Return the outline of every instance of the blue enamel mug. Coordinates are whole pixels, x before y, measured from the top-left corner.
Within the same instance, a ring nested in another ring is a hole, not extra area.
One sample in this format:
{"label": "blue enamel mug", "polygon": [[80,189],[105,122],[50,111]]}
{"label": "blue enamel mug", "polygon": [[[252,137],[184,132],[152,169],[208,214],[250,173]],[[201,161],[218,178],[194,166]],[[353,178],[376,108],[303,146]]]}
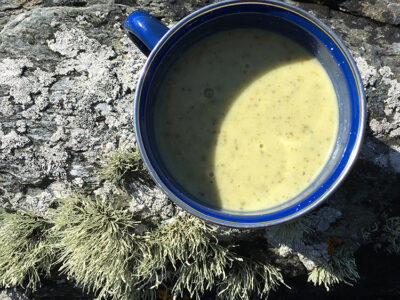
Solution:
{"label": "blue enamel mug", "polygon": [[[278,1],[224,1],[207,6],[187,16],[170,29],[146,12],[141,10],[136,11],[127,17],[124,25],[128,36],[148,57],[137,87],[134,104],[134,126],[139,150],[151,176],[169,198],[190,213],[210,222],[231,227],[248,228],[264,227],[289,221],[306,213],[322,203],[339,185],[348,173],[358,154],[364,133],[366,109],[365,98],[362,82],[355,63],[348,50],[334,32],[314,16],[294,6]],[[317,58],[329,75],[334,87],[338,103],[339,119],[338,133],[332,154],[320,173],[307,188],[291,199],[277,206],[257,211],[229,211],[201,202],[179,183],[165,166],[156,143],[154,128],[154,109],[158,104],[156,94],[169,67],[189,47],[204,38],[214,33],[230,29],[255,27],[279,33],[305,48]]]}

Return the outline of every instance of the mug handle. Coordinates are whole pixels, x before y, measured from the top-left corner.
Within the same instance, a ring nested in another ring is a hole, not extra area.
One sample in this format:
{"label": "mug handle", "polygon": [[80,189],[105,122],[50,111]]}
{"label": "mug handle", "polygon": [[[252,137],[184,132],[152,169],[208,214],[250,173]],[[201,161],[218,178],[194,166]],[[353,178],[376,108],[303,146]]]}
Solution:
{"label": "mug handle", "polygon": [[124,25],[125,30],[127,35],[138,48],[147,56],[149,55],[152,50],[169,29],[169,28],[162,23],[157,19],[144,10],[137,10],[130,14],[126,19]]}

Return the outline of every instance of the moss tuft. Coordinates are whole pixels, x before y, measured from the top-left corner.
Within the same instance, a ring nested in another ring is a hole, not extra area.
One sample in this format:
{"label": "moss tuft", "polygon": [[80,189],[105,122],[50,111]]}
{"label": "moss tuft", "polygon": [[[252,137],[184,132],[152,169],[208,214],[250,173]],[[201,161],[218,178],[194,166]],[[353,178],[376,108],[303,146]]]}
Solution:
{"label": "moss tuft", "polygon": [[400,217],[392,217],[387,219],[383,228],[383,236],[382,234],[383,239],[388,245],[386,249],[389,253],[394,253],[400,255]]}
{"label": "moss tuft", "polygon": [[270,236],[275,240],[281,244],[286,244],[291,242],[295,239],[301,239],[305,233],[309,233],[314,230],[308,226],[307,220],[303,217],[293,221],[289,223],[279,224],[281,225],[274,226],[268,229]]}
{"label": "moss tuft", "polygon": [[350,249],[342,247],[336,250],[334,254],[330,258],[330,259],[324,262],[319,266],[313,269],[308,275],[308,282],[312,282],[315,286],[320,285],[324,285],[324,286],[328,292],[332,286],[341,282],[342,282],[351,286],[353,284],[349,281],[355,281],[360,277],[356,269],[356,265],[353,253]]}
{"label": "moss tuft", "polygon": [[48,221],[33,214],[25,212],[22,214],[0,211],[0,218],[0,286],[6,288],[20,286],[25,288],[34,292],[41,284],[40,275],[50,275],[51,267],[56,255],[55,250],[53,246],[54,242],[53,238],[49,230],[51,225]]}
{"label": "moss tuft", "polygon": [[131,176],[136,179],[143,181],[149,181],[149,177],[146,170],[143,162],[140,155],[139,151],[136,149],[128,149],[130,150],[119,151],[115,151],[106,157],[101,160],[100,165],[99,175],[101,179],[109,180],[115,184],[120,184],[123,179],[127,176]]}
{"label": "moss tuft", "polygon": [[134,292],[135,275],[132,271],[132,266],[140,261],[145,252],[143,238],[135,234],[134,227],[139,223],[134,221],[131,213],[123,209],[115,209],[112,204],[95,200],[80,194],[73,194],[60,202],[60,207],[53,212],[54,232],[59,238],[58,246],[61,252],[58,262],[62,264],[60,271],[64,272],[69,279],[75,280],[77,284],[81,285],[87,290],[96,293],[99,299],[109,298],[114,299],[129,299],[129,295]]}

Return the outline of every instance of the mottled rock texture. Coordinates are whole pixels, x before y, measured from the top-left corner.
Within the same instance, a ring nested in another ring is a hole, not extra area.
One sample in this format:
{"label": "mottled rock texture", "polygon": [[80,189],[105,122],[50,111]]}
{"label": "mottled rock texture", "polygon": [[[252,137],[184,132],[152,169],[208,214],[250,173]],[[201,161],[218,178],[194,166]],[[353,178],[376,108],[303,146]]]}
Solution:
{"label": "mottled rock texture", "polygon": [[30,298],[27,298],[24,294],[19,291],[18,291],[15,289],[7,289],[0,292],[0,299],[3,300],[27,300]]}
{"label": "mottled rock texture", "polygon": [[[182,0],[0,0],[0,206],[12,209],[26,209],[44,216],[57,199],[68,191],[77,188],[103,196],[112,193],[109,182],[100,180],[96,173],[99,159],[113,150],[130,148],[135,145],[132,121],[132,104],[139,73],[146,59],[124,34],[122,23],[128,14],[138,8],[146,9],[169,26],[194,10],[216,1]],[[338,237],[343,244],[353,247],[377,242],[379,230],[386,218],[399,215],[400,173],[400,27],[400,4],[398,0],[374,0],[368,1],[350,0],[328,1],[286,1],[310,12],[331,27],[342,39],[354,57],[364,82],[368,110],[366,135],[359,159],[345,182],[326,203],[305,221],[313,231],[283,244],[266,230],[265,234],[249,232],[234,234],[239,240],[265,236],[279,264],[293,276],[311,269],[328,253],[332,237]],[[134,211],[162,220],[170,218],[176,213],[174,206],[158,189],[132,182],[128,189],[132,194],[131,206]]]}

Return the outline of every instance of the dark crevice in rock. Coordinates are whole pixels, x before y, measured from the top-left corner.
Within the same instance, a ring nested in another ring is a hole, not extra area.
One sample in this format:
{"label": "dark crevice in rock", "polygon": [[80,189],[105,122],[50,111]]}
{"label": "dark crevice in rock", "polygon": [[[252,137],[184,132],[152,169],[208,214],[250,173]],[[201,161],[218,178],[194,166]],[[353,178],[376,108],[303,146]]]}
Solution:
{"label": "dark crevice in rock", "polygon": [[74,177],[70,175],[70,171],[72,170],[72,165],[74,161],[74,156],[73,158],[72,152],[76,153],[78,151],[72,151],[70,148],[69,150],[66,146],[66,149],[65,149],[69,155],[68,156],[65,163],[67,167],[65,168],[67,169],[66,176],[66,180],[69,182],[71,182]]}
{"label": "dark crevice in rock", "polygon": [[56,180],[46,176],[37,183],[33,184],[31,183],[27,183],[22,185],[22,191],[25,195],[27,193],[28,189],[38,189],[46,190],[50,185],[56,181]]}
{"label": "dark crevice in rock", "polygon": [[12,12],[20,10],[20,9],[24,7],[21,5],[17,7],[11,7],[2,9],[0,12],[6,13],[8,12]]}
{"label": "dark crevice in rock", "polygon": [[340,6],[340,4],[346,1],[347,0],[328,0],[324,1],[310,0],[295,0],[296,2],[305,3],[311,3],[320,5],[327,6],[332,9],[339,10]]}
{"label": "dark crevice in rock", "polygon": [[295,0],[296,2],[303,3],[308,3],[311,5],[319,6],[323,6],[327,7],[332,10],[359,18],[361,18],[365,19],[374,23],[375,25],[380,26],[386,25],[387,26],[391,26],[395,28],[400,28],[400,24],[398,25],[393,24],[388,22],[382,22],[378,20],[372,18],[368,16],[362,14],[354,10],[350,10],[343,7],[339,5],[347,0],[329,0],[325,1],[309,0]]}
{"label": "dark crevice in rock", "polygon": [[[95,295],[87,291],[82,291],[82,289],[74,284],[72,281],[68,281],[68,279],[64,276],[55,271],[52,270],[51,279],[47,278],[41,278],[42,282],[42,286],[34,293],[29,292],[25,291],[25,292],[31,299],[42,300],[51,300],[55,299],[64,300],[91,300],[95,299]],[[57,269],[61,266],[58,265],[54,266],[54,270],[59,270]]]}
{"label": "dark crevice in rock", "polygon": [[369,21],[373,23],[379,27],[385,26],[389,26],[395,28],[400,28],[400,25],[395,25],[390,23],[384,22],[379,21],[364,15],[359,14],[359,13],[347,11],[342,9],[339,9],[338,12],[353,16],[354,17],[362,18]]}
{"label": "dark crevice in rock", "polygon": [[[129,6],[135,6],[137,5],[136,0],[115,0],[115,4],[117,4]],[[171,3],[171,0],[170,1]]]}
{"label": "dark crevice in rock", "polygon": [[400,294],[400,286],[398,278],[395,275],[398,269],[400,262],[400,256],[392,254],[387,256],[377,252],[372,244],[361,248],[356,252],[355,256],[358,267],[358,271],[361,277],[357,283],[353,286],[342,283],[331,289],[328,295],[323,286],[315,287],[310,283],[304,283],[308,281],[305,275],[292,278],[286,278],[286,282],[292,289],[279,289],[271,293],[271,299],[280,300],[297,300],[322,299],[398,299]]}
{"label": "dark crevice in rock", "polygon": [[45,0],[43,3],[43,7],[66,6],[69,7],[83,7],[87,6],[87,1],[81,0]]}

